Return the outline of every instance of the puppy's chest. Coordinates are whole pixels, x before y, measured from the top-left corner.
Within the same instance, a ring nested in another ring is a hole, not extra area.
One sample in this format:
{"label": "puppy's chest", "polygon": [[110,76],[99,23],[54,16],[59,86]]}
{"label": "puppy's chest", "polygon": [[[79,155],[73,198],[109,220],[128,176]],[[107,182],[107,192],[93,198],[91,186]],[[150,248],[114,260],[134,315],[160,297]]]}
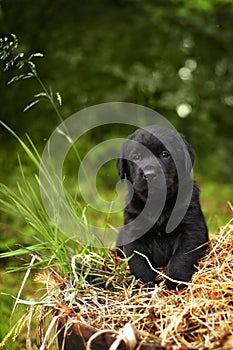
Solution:
{"label": "puppy's chest", "polygon": [[174,237],[165,233],[161,228],[161,230],[157,229],[156,232],[151,232],[147,234],[148,239],[146,240],[148,248],[149,248],[151,262],[153,262],[155,266],[159,267],[160,266],[166,266],[172,255],[173,254],[175,242],[174,241]]}

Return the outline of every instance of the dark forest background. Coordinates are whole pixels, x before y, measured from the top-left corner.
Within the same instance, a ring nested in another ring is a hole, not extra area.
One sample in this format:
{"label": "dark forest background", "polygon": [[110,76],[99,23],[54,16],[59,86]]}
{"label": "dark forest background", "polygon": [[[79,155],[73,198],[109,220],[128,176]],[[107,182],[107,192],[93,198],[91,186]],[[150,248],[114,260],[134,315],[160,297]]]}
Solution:
{"label": "dark forest background", "polygon": [[[232,175],[232,163],[231,158],[233,147],[232,139],[233,75],[233,32],[232,28],[233,10],[233,2],[224,0],[218,1],[200,0],[195,2],[174,0],[160,1],[90,0],[86,2],[57,0],[53,2],[46,0],[35,2],[24,0],[3,0],[0,4],[0,30],[1,36],[15,33],[19,39],[20,45],[19,49],[27,54],[34,52],[42,52],[45,57],[37,61],[40,76],[47,86],[61,94],[63,102],[62,113],[64,119],[84,107],[110,101],[126,101],[141,104],[156,110],[167,118],[180,131],[187,135],[195,150],[198,158],[198,171],[205,179],[228,183]],[[33,80],[23,81],[7,86],[7,82],[12,75],[12,71],[4,73],[2,68],[0,74],[1,118],[22,137],[27,131],[37,145],[42,145],[59,122],[50,105],[41,103],[23,114],[23,110],[39,89]],[[14,141],[10,140],[8,134],[1,128],[1,162],[2,176],[9,172],[14,156]],[[7,142],[13,148],[5,147]]]}

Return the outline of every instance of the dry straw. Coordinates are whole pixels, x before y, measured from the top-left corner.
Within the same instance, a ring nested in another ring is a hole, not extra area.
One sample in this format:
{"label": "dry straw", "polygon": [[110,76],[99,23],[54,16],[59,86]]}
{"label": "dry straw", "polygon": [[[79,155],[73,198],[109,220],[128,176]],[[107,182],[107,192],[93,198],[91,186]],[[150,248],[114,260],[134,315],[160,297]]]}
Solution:
{"label": "dry straw", "polygon": [[[57,335],[54,331],[56,324],[65,316],[67,320],[65,333],[75,324],[79,323],[94,327],[100,334],[107,333],[115,334],[116,340],[116,346],[112,345],[114,350],[121,340],[135,344],[134,331],[138,342],[158,344],[162,346],[170,346],[203,349],[233,349],[233,226],[231,220],[225,227],[221,228],[219,232],[211,237],[207,253],[200,261],[191,283],[182,291],[167,291],[162,282],[151,289],[146,289],[138,284],[136,291],[133,282],[127,276],[130,272],[126,271],[126,283],[119,279],[116,272],[123,262],[112,253],[112,258],[115,263],[115,270],[104,269],[104,273],[108,275],[111,282],[111,291],[106,286],[106,281],[104,287],[94,284],[87,278],[79,288],[75,287],[70,281],[62,279],[56,270],[51,270],[47,273],[36,277],[36,281],[46,283],[47,289],[47,296],[42,302],[27,302],[30,306],[30,320],[32,316],[32,307],[37,308],[36,313],[40,312],[41,320],[40,325],[41,343],[40,350],[49,349],[51,344],[56,340]],[[78,280],[79,272],[79,267],[73,263],[73,270]],[[130,341],[124,332],[126,328],[131,330],[132,336]],[[30,331],[28,327],[28,334],[27,349],[32,349],[30,342]],[[24,303],[18,296],[17,303]],[[91,339],[88,344],[91,350]],[[99,337],[97,333],[93,338]],[[160,271],[162,278],[164,273]]]}
{"label": "dry straw", "polygon": [[[92,326],[99,330],[118,332],[127,324],[131,324],[136,330],[138,340],[164,345],[175,345],[179,347],[183,345],[196,348],[217,348],[222,349],[233,348],[233,339],[233,226],[230,221],[220,232],[212,237],[209,245],[208,252],[201,260],[191,283],[182,292],[174,291],[169,292],[164,289],[162,283],[149,291],[141,288],[136,292],[132,292],[132,285],[117,291],[111,291],[95,287],[91,288],[83,288],[72,295],[72,307],[68,307],[68,301],[66,293],[66,307],[64,307],[64,295],[63,299],[63,308],[60,308],[60,315],[69,314],[69,324],[79,321]],[[61,295],[57,297],[57,303],[61,297]]]}

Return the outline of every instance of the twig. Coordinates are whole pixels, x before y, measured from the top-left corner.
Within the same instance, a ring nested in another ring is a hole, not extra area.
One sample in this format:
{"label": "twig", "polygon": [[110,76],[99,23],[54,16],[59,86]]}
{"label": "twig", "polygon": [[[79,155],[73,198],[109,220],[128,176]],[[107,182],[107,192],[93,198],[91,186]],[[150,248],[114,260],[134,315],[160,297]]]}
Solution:
{"label": "twig", "polygon": [[36,261],[37,256],[33,255],[29,265],[29,267],[26,271],[24,278],[18,293],[16,299],[14,306],[12,310],[11,316],[11,318],[17,306],[18,302],[19,299],[25,284],[28,277],[31,271],[31,267],[34,263],[35,259]]}

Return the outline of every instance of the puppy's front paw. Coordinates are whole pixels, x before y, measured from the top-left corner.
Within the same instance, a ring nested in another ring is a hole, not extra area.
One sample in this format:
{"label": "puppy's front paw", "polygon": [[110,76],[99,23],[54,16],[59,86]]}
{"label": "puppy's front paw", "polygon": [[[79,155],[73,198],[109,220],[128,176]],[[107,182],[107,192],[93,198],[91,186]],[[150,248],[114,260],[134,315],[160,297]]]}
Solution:
{"label": "puppy's front paw", "polygon": [[168,290],[182,290],[187,287],[186,284],[182,283],[178,283],[172,282],[173,281],[167,279],[165,282],[165,286],[166,286]]}
{"label": "puppy's front paw", "polygon": [[167,279],[166,278],[165,285],[166,286],[168,290],[176,290],[177,284]]}

